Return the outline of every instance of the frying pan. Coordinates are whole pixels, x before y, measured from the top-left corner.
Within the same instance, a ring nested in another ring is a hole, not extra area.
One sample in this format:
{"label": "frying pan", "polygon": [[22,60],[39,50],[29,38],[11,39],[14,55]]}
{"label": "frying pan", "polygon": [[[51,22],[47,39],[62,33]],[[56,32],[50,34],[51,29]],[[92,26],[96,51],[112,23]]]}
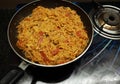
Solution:
{"label": "frying pan", "polygon": [[[38,1],[34,1],[27,4],[18,10],[13,16],[9,23],[7,32],[8,38],[9,43],[14,52],[20,57],[23,61],[18,68],[15,68],[6,75],[0,80],[0,84],[11,84],[15,82],[18,78],[20,78],[21,75],[23,75],[24,71],[28,65],[31,65],[41,67],[50,67],[48,68],[55,67],[59,67],[64,66],[76,61],[77,60],[81,58],[88,49],[90,46],[92,42],[93,38],[93,29],[91,21],[89,17],[85,11],[81,8],[74,4],[68,1],[60,0],[36,0]],[[61,6],[68,7],[69,7],[77,12],[77,14],[81,16],[81,20],[82,20],[85,26],[88,33],[89,38],[89,42],[83,53],[78,56],[78,57],[73,60],[62,64],[54,65],[45,65],[39,64],[32,62],[25,58],[24,53],[16,46],[17,38],[16,39],[17,33],[17,29],[16,27],[23,18],[31,14],[33,9],[37,7],[37,6],[41,6],[49,8],[53,8]]]}

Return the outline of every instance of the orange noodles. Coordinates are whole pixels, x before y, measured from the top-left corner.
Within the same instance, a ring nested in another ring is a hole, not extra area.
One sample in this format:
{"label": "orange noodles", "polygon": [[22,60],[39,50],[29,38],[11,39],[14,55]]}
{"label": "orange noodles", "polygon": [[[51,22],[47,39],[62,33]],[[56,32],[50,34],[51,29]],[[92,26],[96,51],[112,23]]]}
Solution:
{"label": "orange noodles", "polygon": [[45,65],[55,65],[63,63],[70,61],[74,59],[82,53],[86,47],[89,40],[87,32],[85,29],[85,27],[82,22],[79,15],[76,12],[76,11],[68,7],[64,7],[62,6],[54,8],[46,8],[41,6],[37,6],[32,12],[32,14],[26,17],[21,21],[17,27],[18,32],[17,39],[18,39],[16,44],[20,50],[21,49],[24,53],[26,58],[31,61],[37,63]]}

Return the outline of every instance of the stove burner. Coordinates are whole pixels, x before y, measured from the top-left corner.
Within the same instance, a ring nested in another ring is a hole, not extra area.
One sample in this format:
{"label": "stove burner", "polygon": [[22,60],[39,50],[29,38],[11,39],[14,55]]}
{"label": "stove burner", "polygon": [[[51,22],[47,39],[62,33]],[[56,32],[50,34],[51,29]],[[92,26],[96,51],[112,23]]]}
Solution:
{"label": "stove burner", "polygon": [[94,30],[102,36],[106,38],[112,39],[115,40],[120,40],[120,9],[114,6],[108,5],[103,5],[99,6],[99,4],[97,8],[95,6],[95,8],[91,10],[90,15],[91,18],[94,26]]}
{"label": "stove burner", "polygon": [[119,15],[116,13],[115,13],[108,12],[104,14],[103,18],[104,22],[108,24],[108,25],[115,26],[119,25],[120,19]]}

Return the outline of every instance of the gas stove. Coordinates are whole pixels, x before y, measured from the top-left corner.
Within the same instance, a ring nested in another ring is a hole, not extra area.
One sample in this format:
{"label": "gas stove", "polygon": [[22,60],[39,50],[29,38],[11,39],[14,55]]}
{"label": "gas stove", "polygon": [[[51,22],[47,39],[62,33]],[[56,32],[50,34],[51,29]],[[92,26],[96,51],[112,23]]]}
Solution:
{"label": "gas stove", "polygon": [[[82,58],[75,63],[74,67],[69,66],[61,68],[53,69],[37,68],[39,67],[30,66],[25,70],[25,74],[24,75],[16,84],[120,84],[120,27],[119,29],[120,23],[120,2],[111,2],[103,3],[91,2],[87,3],[79,2],[72,2],[75,4],[79,6],[85,10],[89,15],[93,24],[95,32],[94,35],[93,41],[91,46],[89,49]],[[19,4],[15,9],[3,10],[1,10],[1,17],[0,15],[1,25],[0,32],[4,32],[0,34],[0,43],[1,41],[0,48],[0,68],[1,66],[0,73],[0,77],[1,77],[6,73],[8,72],[7,68],[10,68],[14,66],[19,66],[19,65],[21,61],[12,50],[9,45],[7,39],[6,30],[7,32],[7,26],[10,19],[12,15],[17,9],[23,5]]]}

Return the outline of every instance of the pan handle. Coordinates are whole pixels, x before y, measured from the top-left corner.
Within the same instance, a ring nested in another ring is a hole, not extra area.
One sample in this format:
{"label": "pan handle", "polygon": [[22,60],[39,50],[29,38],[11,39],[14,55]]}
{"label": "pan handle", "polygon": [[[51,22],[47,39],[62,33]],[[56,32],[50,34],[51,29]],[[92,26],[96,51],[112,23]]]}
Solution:
{"label": "pan handle", "polygon": [[[16,84],[17,81],[23,76],[25,71],[24,71],[28,66],[29,64],[26,63],[26,66],[24,61],[24,64],[22,61],[20,65],[19,66],[19,67],[12,67],[12,69],[0,80],[0,84]],[[23,65],[25,68],[23,69]],[[21,65],[22,67],[20,67]]]}

